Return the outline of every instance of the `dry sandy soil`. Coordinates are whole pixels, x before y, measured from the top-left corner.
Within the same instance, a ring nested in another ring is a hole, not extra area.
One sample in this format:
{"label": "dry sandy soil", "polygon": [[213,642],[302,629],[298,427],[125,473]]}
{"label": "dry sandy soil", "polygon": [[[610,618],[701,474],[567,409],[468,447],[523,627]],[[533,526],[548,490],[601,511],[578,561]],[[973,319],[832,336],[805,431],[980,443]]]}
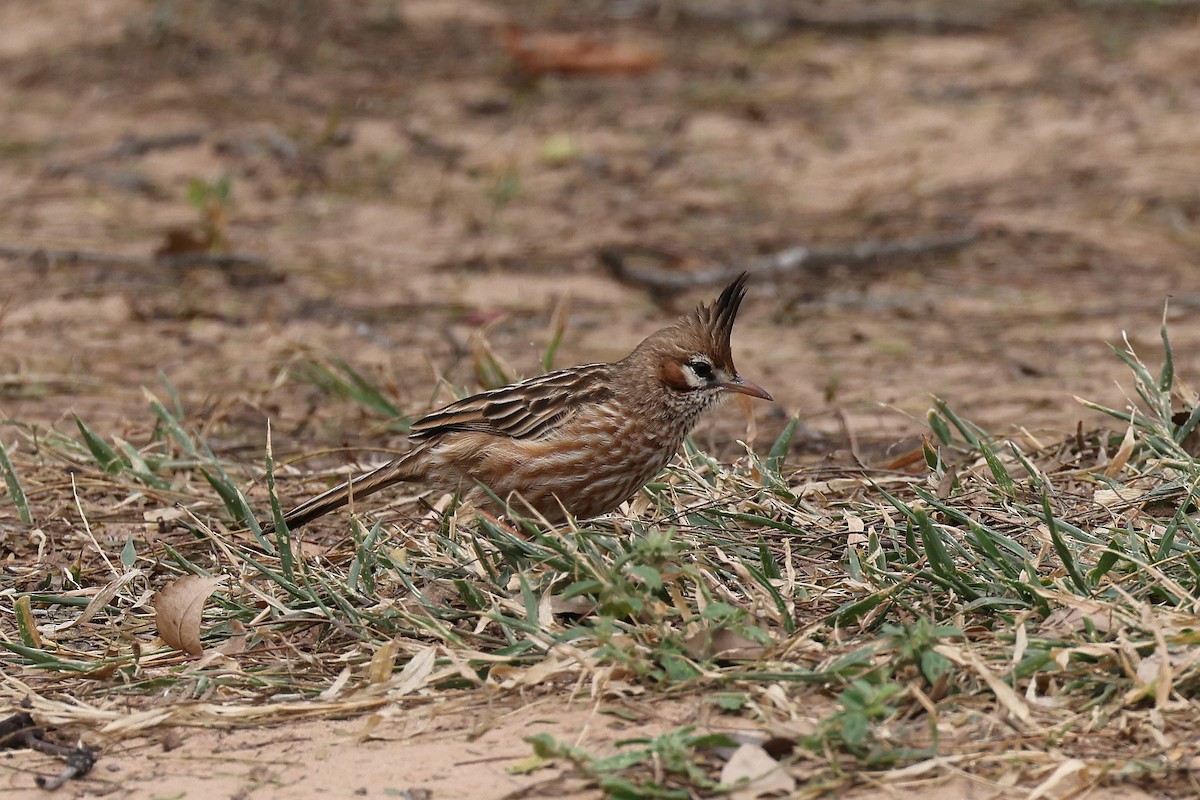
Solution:
{"label": "dry sandy soil", "polygon": [[[61,790],[58,794],[154,800],[165,798],[261,798],[396,797],[417,800],[529,797],[584,800],[601,796],[581,781],[553,767],[514,776],[509,768],[528,762],[529,750],[520,736],[544,732],[599,752],[615,741],[637,735],[653,735],[682,724],[703,726],[711,731],[734,732],[738,730],[705,712],[702,703],[631,704],[639,719],[634,723],[597,714],[595,708],[562,705],[561,699],[531,703],[517,710],[482,706],[469,712],[435,717],[411,709],[385,719],[299,723],[287,726],[216,733],[179,733],[125,742],[107,752],[91,778]],[[1026,796],[1029,792],[965,773],[932,779],[920,777],[837,795],[854,800],[921,797],[930,800],[991,800]],[[1152,796],[1134,787],[1098,788],[1081,795],[1072,784],[1073,796],[1101,800],[1149,800]],[[22,758],[22,768],[56,774],[61,764],[47,759]],[[9,787],[29,786],[27,774],[7,781]],[[47,797],[46,792],[18,791],[7,796]]]}
{"label": "dry sandy soil", "polygon": [[[956,3],[929,13],[981,20],[979,26],[823,25],[697,19],[687,13],[612,18],[608,3],[370,2],[286,4],[117,0],[11,0],[0,7],[0,247],[107,253],[129,261],[32,257],[4,260],[0,313],[0,417],[71,430],[74,412],[99,431],[138,442],[151,424],[141,387],[163,394],[166,376],[209,439],[259,459],[268,418],[284,456],[332,447],[398,447],[361,408],[293,377],[291,367],[309,358],[344,358],[413,412],[449,396],[436,380],[475,387],[471,340],[481,330],[515,375],[538,372],[556,303],[571,298],[558,365],[614,358],[713,289],[655,295],[612,278],[596,254],[607,246],[670,253],[659,265],[682,272],[739,263],[797,245],[834,248],[976,231],[960,250],[755,279],[734,339],[740,370],[775,394],[775,406],[757,408],[760,443],[798,414],[797,460],[918,434],[932,393],[998,434],[1025,428],[1052,439],[1096,420],[1072,396],[1123,407],[1127,371],[1108,350],[1124,333],[1153,362],[1165,298],[1181,376],[1195,380],[1200,361],[1195,259],[1200,245],[1200,32],[1196,12],[1137,3],[1062,11],[1049,3]],[[109,793],[120,798],[370,796],[497,797],[546,777],[504,772],[530,752],[519,736],[542,725],[599,746],[622,737],[620,725],[559,697],[541,697],[531,706],[391,714],[373,729],[363,718],[224,734],[185,731],[174,750],[155,740],[114,743],[91,779],[59,794]],[[527,76],[503,49],[501,30],[511,21],[533,30],[588,31],[662,55],[661,66],[639,75]],[[148,260],[173,228],[200,232],[206,218],[230,251],[264,257],[268,266],[178,268]],[[231,199],[206,217],[187,198],[189,181],[215,182],[227,175]],[[37,759],[0,758],[0,786],[28,791]],[[645,725],[706,721],[694,707],[647,704]],[[729,410],[700,436],[719,447],[745,432],[743,415]],[[1004,787],[962,783],[939,789],[955,797],[1007,797]],[[190,137],[143,152],[119,146],[172,133]],[[826,17],[856,20],[862,8],[827,2]],[[917,785],[886,790],[900,797],[937,788]],[[578,788],[550,783],[542,794],[559,797]]]}

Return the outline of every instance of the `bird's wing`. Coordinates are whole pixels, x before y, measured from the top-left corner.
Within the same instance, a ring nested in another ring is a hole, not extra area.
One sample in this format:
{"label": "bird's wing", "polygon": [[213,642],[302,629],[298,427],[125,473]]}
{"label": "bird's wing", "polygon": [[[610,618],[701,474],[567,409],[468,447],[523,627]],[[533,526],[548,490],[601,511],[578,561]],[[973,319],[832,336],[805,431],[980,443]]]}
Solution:
{"label": "bird's wing", "polygon": [[475,431],[519,439],[535,439],[546,435],[565,422],[577,409],[588,404],[603,402],[611,396],[611,364],[589,364],[551,372],[507,386],[461,399],[418,420],[411,428],[410,437],[417,439],[427,439],[452,431]]}

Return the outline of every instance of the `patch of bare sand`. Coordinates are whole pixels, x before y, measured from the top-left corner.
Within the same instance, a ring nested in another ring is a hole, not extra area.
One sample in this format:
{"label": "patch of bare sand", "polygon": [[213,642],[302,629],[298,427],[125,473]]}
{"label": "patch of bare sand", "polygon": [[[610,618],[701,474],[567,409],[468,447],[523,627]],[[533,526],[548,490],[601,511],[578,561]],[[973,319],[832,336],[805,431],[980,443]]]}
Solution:
{"label": "patch of bare sand", "polygon": [[[163,798],[251,798],[400,797],[402,792],[428,791],[431,800],[495,800],[524,787],[545,783],[545,791],[535,790],[531,796],[596,799],[600,793],[579,789],[577,782],[557,780],[564,768],[556,764],[521,775],[509,770],[533,754],[523,737],[544,733],[600,755],[611,753],[616,740],[657,735],[685,724],[700,724],[715,730],[737,730],[697,703],[659,701],[628,706],[636,722],[600,712],[596,707],[552,697],[514,706],[512,701],[441,714],[436,707],[415,707],[352,720],[308,721],[282,726],[231,731],[175,730],[157,736],[118,743],[103,753],[91,777],[64,786],[56,797],[104,796],[124,800],[157,800]],[[51,775],[59,769],[57,761],[21,754],[17,767],[0,782],[14,800],[47,796],[32,786],[32,770]]]}
{"label": "patch of bare sand", "polygon": [[[569,702],[555,695],[520,704],[511,699],[449,711],[433,706],[398,708],[357,719],[314,721],[231,731],[171,729],[149,737],[119,742],[104,750],[91,776],[60,788],[54,797],[80,799],[100,796],[130,800],[256,798],[399,797],[435,800],[498,800],[510,796],[597,800],[604,796],[558,762],[526,772],[512,768],[528,763],[533,750],[523,737],[544,733],[598,756],[613,754],[616,741],[656,736],[688,724],[702,732],[763,734],[751,722],[718,714],[700,699],[691,701],[645,700],[604,707],[622,714],[601,713],[599,706]],[[1084,800],[1150,800],[1153,796],[1132,785],[1096,785],[1099,777],[1081,762],[1052,762],[1038,771],[1006,767],[998,757],[980,771],[976,756],[932,758],[873,778],[864,772],[864,785],[840,795],[848,800],[1008,800],[1032,797]],[[56,774],[61,762],[23,752],[1,764],[0,786],[12,800],[43,800],[47,795],[33,786],[34,774]],[[831,711],[829,700],[816,696],[805,706],[815,719]]]}
{"label": "patch of bare sand", "polygon": [[115,39],[120,33],[130,9],[128,0],[90,0],[86,3],[79,3],[72,0],[45,0],[31,13],[30,7],[17,3],[0,5],[0,58],[16,58],[39,51],[64,49],[86,43]]}

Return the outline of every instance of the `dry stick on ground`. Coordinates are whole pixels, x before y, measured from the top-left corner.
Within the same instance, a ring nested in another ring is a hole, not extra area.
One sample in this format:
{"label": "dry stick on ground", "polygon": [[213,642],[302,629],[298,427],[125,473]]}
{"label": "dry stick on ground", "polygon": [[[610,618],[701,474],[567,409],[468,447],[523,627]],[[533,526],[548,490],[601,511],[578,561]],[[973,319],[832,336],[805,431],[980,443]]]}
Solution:
{"label": "dry stick on ground", "polygon": [[0,749],[18,748],[22,747],[65,759],[66,765],[57,777],[49,778],[39,775],[35,779],[39,787],[46,790],[54,790],[73,778],[82,777],[90,772],[96,761],[96,756],[92,751],[84,747],[68,747],[43,740],[44,730],[36,726],[31,715],[26,712],[18,712],[0,722]]}
{"label": "dry stick on ground", "polygon": [[[646,0],[640,3],[629,3],[621,16],[652,15],[668,23],[681,20],[705,24],[746,26],[755,23],[764,23],[775,31],[796,30],[855,36],[869,36],[890,32],[909,32],[924,35],[955,35],[990,33],[1029,11],[1029,2],[980,3],[969,13],[929,8],[906,11],[901,7],[892,9],[875,7],[869,2],[830,7],[814,3],[778,3],[773,5],[728,3],[718,4],[668,0]],[[1061,5],[1078,10],[1144,11],[1148,0],[1073,0]],[[1157,12],[1192,11],[1200,4],[1200,0],[1156,0],[1153,5]]]}
{"label": "dry stick on ground", "polygon": [[745,270],[753,276],[776,277],[800,270],[815,270],[838,265],[855,266],[887,259],[927,255],[957,251],[975,242],[980,234],[977,230],[971,229],[954,235],[889,242],[865,241],[848,247],[817,249],[798,246],[755,260],[746,265],[724,266],[706,270],[683,273],[634,267],[627,264],[623,253],[617,248],[603,248],[598,256],[618,281],[650,289],[654,293],[667,293],[723,283]]}
{"label": "dry stick on ground", "polygon": [[74,172],[89,169],[99,163],[122,160],[143,155],[152,151],[192,146],[201,143],[203,134],[197,130],[150,136],[125,136],[114,146],[107,151],[94,157],[75,161],[48,165],[44,172],[50,177],[61,177]]}
{"label": "dry stick on ground", "polygon": [[[1075,0],[1068,5],[1075,8],[1092,9],[1145,11],[1147,6],[1146,0]],[[1191,10],[1200,4],[1200,0],[1154,0],[1154,11]]]}
{"label": "dry stick on ground", "polygon": [[[764,8],[759,4],[716,4],[660,1],[641,3],[640,12],[654,14],[660,19],[668,22],[679,19],[706,24],[737,25],[760,22],[783,29],[800,29],[846,35],[872,35],[882,32],[897,31],[947,35],[991,32],[1006,15],[1004,8],[968,15],[926,10],[908,12],[874,8],[869,3],[853,5],[847,8],[826,8],[816,4],[781,3]],[[1008,16],[1017,10],[1017,4],[1009,4]]]}
{"label": "dry stick on ground", "polygon": [[149,257],[125,255],[83,250],[60,250],[26,247],[0,246],[0,259],[25,260],[39,264],[69,264],[88,263],[140,267],[166,266],[172,268],[213,267],[226,270],[242,267],[251,267],[269,270],[270,264],[266,258],[249,254],[200,252],[158,255]]}

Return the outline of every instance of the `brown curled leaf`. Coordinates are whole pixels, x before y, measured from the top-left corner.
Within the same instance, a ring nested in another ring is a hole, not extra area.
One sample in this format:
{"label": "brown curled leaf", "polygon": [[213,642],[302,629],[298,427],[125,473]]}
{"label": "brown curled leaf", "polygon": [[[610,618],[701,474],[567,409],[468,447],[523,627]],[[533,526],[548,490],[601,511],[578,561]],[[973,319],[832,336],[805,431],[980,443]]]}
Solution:
{"label": "brown curled leaf", "polygon": [[221,582],[221,578],[186,575],[174,581],[155,594],[152,602],[156,612],[156,624],[159,635],[168,645],[192,655],[202,655],[203,649],[200,639],[200,626],[203,609],[207,599]]}

